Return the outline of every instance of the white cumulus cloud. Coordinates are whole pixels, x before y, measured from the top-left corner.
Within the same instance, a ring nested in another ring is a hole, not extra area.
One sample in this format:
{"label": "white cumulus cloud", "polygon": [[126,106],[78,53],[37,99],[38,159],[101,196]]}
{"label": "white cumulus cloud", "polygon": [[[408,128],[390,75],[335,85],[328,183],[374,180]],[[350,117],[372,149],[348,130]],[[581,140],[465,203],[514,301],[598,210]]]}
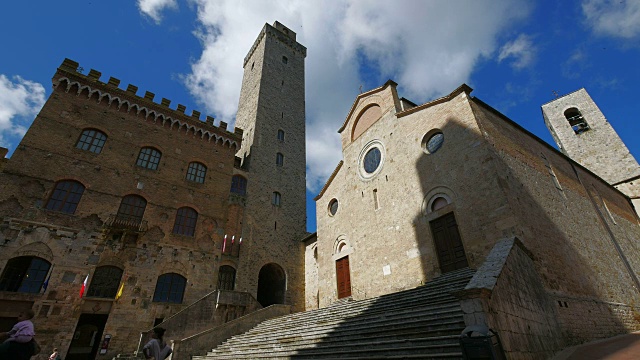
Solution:
{"label": "white cumulus cloud", "polygon": [[[267,1],[253,0],[190,0],[195,6],[199,23],[195,33],[203,43],[202,55],[192,63],[192,72],[185,77],[187,86],[196,99],[219,119],[233,123],[240,93],[243,60],[265,22],[272,24],[276,19],[297,33],[297,40],[308,48],[306,64],[307,150],[307,183],[310,190],[317,192],[341,158],[341,146],[337,130],[343,122],[364,80],[363,71],[368,72],[365,77],[379,79],[379,83],[369,86],[380,86],[389,78],[398,82],[401,95],[419,103],[447,93],[468,80],[478,62],[484,58],[490,58],[496,51],[499,36],[512,24],[528,15],[530,9],[527,0],[435,1],[334,0],[330,1],[282,0]],[[360,67],[364,61],[366,68]]]}
{"label": "white cumulus cloud", "polygon": [[592,28],[595,33],[606,36],[617,37],[625,39],[631,39],[640,36],[640,1],[634,0],[627,1],[613,0],[586,0],[582,2],[582,9],[586,18],[585,23]]}
{"label": "white cumulus cloud", "polygon": [[511,66],[517,69],[522,69],[532,64],[535,56],[536,50],[533,44],[533,42],[530,36],[521,33],[516,39],[508,42],[501,47],[498,58],[499,62],[509,58],[513,59]]}
{"label": "white cumulus cloud", "polygon": [[145,14],[151,18],[157,23],[161,23],[162,18],[160,13],[165,9],[177,9],[178,5],[176,0],[137,0],[138,7],[141,13]]}
{"label": "white cumulus cloud", "polygon": [[40,111],[45,101],[45,88],[39,83],[23,79],[19,76],[15,76],[11,79],[0,73],[0,145],[7,147],[12,145],[6,139],[6,137],[22,137],[36,114]]}

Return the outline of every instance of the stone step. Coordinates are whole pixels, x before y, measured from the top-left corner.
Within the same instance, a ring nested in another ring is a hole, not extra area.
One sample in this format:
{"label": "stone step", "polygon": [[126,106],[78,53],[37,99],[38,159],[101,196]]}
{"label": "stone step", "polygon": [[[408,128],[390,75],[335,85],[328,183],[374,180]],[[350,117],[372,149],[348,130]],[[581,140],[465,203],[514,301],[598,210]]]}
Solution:
{"label": "stone step", "polygon": [[350,315],[358,314],[360,310],[365,310],[369,313],[372,313],[379,309],[381,311],[388,311],[388,308],[393,308],[398,305],[405,309],[415,306],[422,306],[426,304],[446,304],[456,300],[450,294],[441,292],[428,296],[418,296],[410,298],[406,300],[399,299],[392,302],[380,303],[376,303],[366,300],[353,301],[337,308],[331,307],[299,313],[271,319],[263,322],[264,325],[275,324],[280,324],[283,318],[286,318],[286,321],[294,323],[299,320],[303,321],[309,318],[313,318],[317,319],[327,316],[340,316],[340,314],[347,313]]}
{"label": "stone step", "polygon": [[449,345],[458,343],[459,335],[434,336],[426,337],[423,333],[421,337],[405,338],[397,339],[380,337],[373,340],[371,338],[357,337],[346,339],[334,339],[328,343],[325,339],[313,339],[316,341],[305,341],[301,339],[294,339],[292,343],[286,339],[282,339],[282,342],[272,343],[258,348],[254,346],[235,346],[227,348],[214,350],[209,353],[211,355],[222,355],[231,353],[240,355],[257,354],[265,351],[283,353],[289,353],[301,350],[313,350],[322,349],[322,351],[339,351],[360,348],[373,350],[380,347],[385,348],[399,344],[403,346],[416,345]]}
{"label": "stone step", "polygon": [[267,320],[245,333],[232,337],[205,356],[196,356],[192,359],[210,360],[215,359],[461,359],[458,336],[464,327],[464,323],[459,303],[450,293],[464,288],[474,273],[469,268],[445,274],[420,287],[365,300],[342,300],[325,308]]}
{"label": "stone step", "polygon": [[453,314],[461,314],[461,310],[458,304],[446,304],[436,307],[427,307],[407,309],[394,312],[389,310],[381,311],[370,314],[365,312],[351,317],[335,317],[311,318],[303,323],[297,322],[290,323],[284,319],[280,322],[267,324],[260,324],[247,332],[247,334],[260,333],[272,333],[274,330],[283,331],[287,329],[296,329],[301,325],[307,327],[312,324],[330,326],[334,324],[347,322],[355,324],[364,322],[369,325],[373,322],[406,318],[408,317],[413,319],[420,317],[436,319]]}
{"label": "stone step", "polygon": [[428,330],[446,327],[451,324],[462,323],[462,314],[459,312],[445,317],[435,318],[408,318],[404,320],[363,323],[355,324],[343,323],[309,326],[302,329],[296,328],[283,331],[254,331],[248,332],[241,338],[233,338],[228,340],[225,344],[233,344],[236,342],[246,343],[255,341],[267,341],[281,337],[298,336],[321,336],[327,334],[339,334],[342,336],[347,336],[352,333],[365,333],[371,336],[376,333],[385,333],[386,331],[402,329],[408,326],[418,326]]}
{"label": "stone step", "polygon": [[344,341],[346,339],[352,339],[357,340],[362,339],[368,341],[374,339],[382,340],[387,339],[392,339],[396,340],[418,338],[428,336],[444,336],[453,335],[458,336],[464,327],[464,321],[460,318],[445,322],[435,323],[430,323],[416,322],[402,326],[384,328],[358,329],[344,329],[338,328],[331,331],[320,333],[310,329],[308,332],[297,334],[275,334],[268,337],[264,337],[260,341],[260,336],[250,337],[244,337],[223,343],[216,349],[226,349],[248,347],[255,348],[268,347],[274,344],[282,344],[287,343],[296,345],[296,341],[303,343],[307,343],[322,342],[327,343]]}
{"label": "stone step", "polygon": [[457,341],[445,344],[437,344],[435,345],[425,344],[415,341],[394,341],[396,342],[378,343],[372,342],[347,348],[341,347],[333,349],[327,348],[317,348],[301,349],[293,351],[279,351],[275,349],[259,352],[219,354],[215,353],[201,358],[203,359],[266,359],[270,358],[315,359],[329,357],[337,357],[344,358],[358,357],[369,358],[373,356],[390,355],[420,355],[425,356],[445,353],[449,354],[459,352],[459,345]]}

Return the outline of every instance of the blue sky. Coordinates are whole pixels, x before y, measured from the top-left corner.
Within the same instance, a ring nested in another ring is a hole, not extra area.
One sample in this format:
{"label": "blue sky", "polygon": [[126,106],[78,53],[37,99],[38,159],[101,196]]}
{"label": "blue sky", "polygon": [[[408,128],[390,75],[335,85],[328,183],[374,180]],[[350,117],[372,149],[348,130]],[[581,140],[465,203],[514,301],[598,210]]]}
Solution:
{"label": "blue sky", "polygon": [[419,104],[448,93],[464,82],[474,88],[474,94],[547,142],[553,143],[542,119],[540,105],[554,99],[554,91],[561,95],[585,87],[637,159],[640,155],[640,106],[633,88],[640,82],[640,0],[628,1],[587,0],[534,2],[517,0],[465,1],[420,1],[342,0],[312,1],[209,0],[61,1],[7,1],[0,15],[3,54],[0,58],[0,145],[13,151],[51,90],[51,77],[65,56],[79,62],[86,72],[92,68],[102,72],[104,81],[111,75],[122,80],[121,87],[131,84],[138,85],[140,95],[147,91],[172,100],[172,108],[179,103],[187,106],[187,114],[193,109],[233,124],[242,78],[242,61],[265,22],[280,21],[298,33],[298,40],[308,48],[306,67],[308,216],[310,232],[315,230],[315,205],[312,200],[341,157],[338,130],[360,89],[373,89],[391,78],[399,84],[399,94]]}

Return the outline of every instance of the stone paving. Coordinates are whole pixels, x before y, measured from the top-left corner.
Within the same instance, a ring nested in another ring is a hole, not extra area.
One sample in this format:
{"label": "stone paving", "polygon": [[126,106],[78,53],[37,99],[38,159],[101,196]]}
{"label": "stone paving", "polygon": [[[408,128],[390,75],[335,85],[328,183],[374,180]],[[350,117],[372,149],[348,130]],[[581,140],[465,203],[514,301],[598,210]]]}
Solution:
{"label": "stone paving", "polygon": [[560,356],[557,356],[552,360],[635,360],[640,359],[640,332],[636,332],[631,334],[623,335],[590,343],[574,348],[573,351],[567,352]]}

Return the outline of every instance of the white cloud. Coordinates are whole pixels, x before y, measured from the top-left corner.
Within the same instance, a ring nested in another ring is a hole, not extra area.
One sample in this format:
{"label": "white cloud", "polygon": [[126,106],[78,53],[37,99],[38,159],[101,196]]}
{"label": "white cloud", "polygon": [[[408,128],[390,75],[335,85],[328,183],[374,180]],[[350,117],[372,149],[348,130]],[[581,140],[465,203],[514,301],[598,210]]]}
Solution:
{"label": "white cloud", "polygon": [[176,0],[137,0],[138,6],[141,13],[150,17],[158,24],[162,21],[161,12],[165,9],[177,9],[178,5]]}
{"label": "white cloud", "polygon": [[202,40],[203,48],[202,56],[192,64],[192,73],[186,76],[186,83],[191,92],[202,105],[222,120],[233,123],[241,85],[243,60],[265,22],[279,21],[298,34],[297,40],[308,48],[306,64],[307,146],[307,183],[311,191],[318,190],[341,158],[341,146],[337,130],[344,120],[361,84],[366,83],[360,76],[359,61],[368,61],[381,85],[390,77],[398,82],[401,95],[417,102],[422,102],[449,92],[468,80],[478,61],[491,56],[496,50],[497,39],[507,26],[529,14],[528,2],[524,0],[462,1],[424,1],[340,0],[327,1],[285,0],[267,1],[253,0],[190,0],[195,4],[200,23],[196,35]]}
{"label": "white cloud", "polygon": [[25,134],[27,129],[34,117],[40,110],[44,104],[45,100],[45,89],[41,84],[31,81],[25,80],[19,76],[14,76],[12,80],[3,74],[0,74],[0,145],[7,147],[12,145],[5,139],[5,135],[21,137]]}
{"label": "white cloud", "polygon": [[508,42],[502,46],[499,52],[498,61],[500,62],[511,57],[514,60],[510,65],[516,69],[522,69],[530,65],[533,61],[535,56],[536,50],[530,37],[524,34],[520,34],[515,40]]}
{"label": "white cloud", "polygon": [[588,26],[592,28],[594,32],[601,35],[631,39],[640,36],[640,1],[600,0],[585,0],[582,4],[582,8],[583,12],[586,17],[585,21]]}

